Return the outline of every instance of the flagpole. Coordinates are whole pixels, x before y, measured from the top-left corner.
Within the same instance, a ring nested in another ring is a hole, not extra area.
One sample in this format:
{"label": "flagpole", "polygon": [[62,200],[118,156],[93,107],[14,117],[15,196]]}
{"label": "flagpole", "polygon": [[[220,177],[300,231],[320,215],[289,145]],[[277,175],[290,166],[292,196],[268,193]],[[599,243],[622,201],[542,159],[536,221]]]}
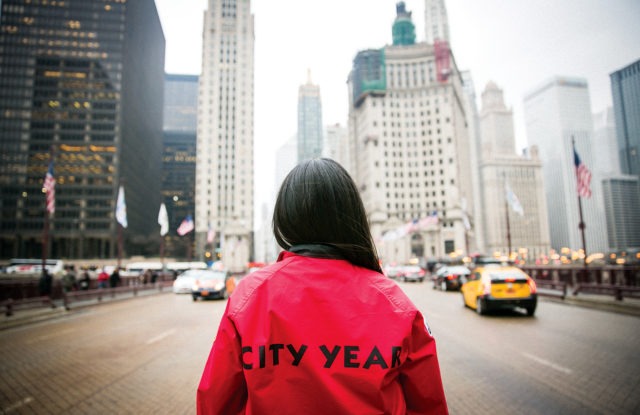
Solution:
{"label": "flagpole", "polygon": [[[581,200],[580,192],[577,190],[578,197],[577,195],[578,200],[579,214],[579,224],[578,226],[581,232],[581,236],[584,256],[583,260],[584,262],[584,266],[587,267],[587,252],[586,245],[585,232],[586,224],[584,223],[583,216]],[[576,155],[575,148],[575,140],[573,135],[572,137],[572,154]],[[576,173],[577,176],[577,170]]]}
{"label": "flagpole", "polygon": [[[509,213],[508,215],[509,210],[508,201],[505,193],[505,206],[506,228],[506,232],[508,247],[508,260],[510,260],[511,248],[511,239],[510,226]],[[506,190],[506,176],[504,172],[502,174],[504,182],[504,187]]]}

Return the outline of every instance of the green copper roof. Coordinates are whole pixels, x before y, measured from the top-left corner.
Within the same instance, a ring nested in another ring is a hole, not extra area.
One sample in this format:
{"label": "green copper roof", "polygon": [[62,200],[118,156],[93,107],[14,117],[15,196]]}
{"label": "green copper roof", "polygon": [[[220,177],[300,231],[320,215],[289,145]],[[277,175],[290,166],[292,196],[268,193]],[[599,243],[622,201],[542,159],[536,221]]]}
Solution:
{"label": "green copper roof", "polygon": [[404,2],[400,2],[396,4],[397,15],[392,28],[393,45],[410,45],[415,44],[416,35],[415,34],[415,26],[412,22],[411,16],[411,12],[406,11]]}

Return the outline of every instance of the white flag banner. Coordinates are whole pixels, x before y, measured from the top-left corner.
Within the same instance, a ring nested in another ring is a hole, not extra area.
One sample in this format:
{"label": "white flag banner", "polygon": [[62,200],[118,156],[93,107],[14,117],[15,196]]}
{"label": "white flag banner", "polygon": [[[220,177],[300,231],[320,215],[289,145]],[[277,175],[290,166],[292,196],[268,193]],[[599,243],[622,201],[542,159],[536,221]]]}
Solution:
{"label": "white flag banner", "polygon": [[126,206],[124,190],[123,186],[120,186],[118,194],[117,202],[116,207],[116,220],[123,228],[127,228],[128,225],[127,218]]}
{"label": "white flag banner", "polygon": [[162,236],[166,235],[169,231],[169,224],[168,215],[165,204],[161,203],[160,209],[158,217],[158,223],[161,227],[160,231],[160,235]]}

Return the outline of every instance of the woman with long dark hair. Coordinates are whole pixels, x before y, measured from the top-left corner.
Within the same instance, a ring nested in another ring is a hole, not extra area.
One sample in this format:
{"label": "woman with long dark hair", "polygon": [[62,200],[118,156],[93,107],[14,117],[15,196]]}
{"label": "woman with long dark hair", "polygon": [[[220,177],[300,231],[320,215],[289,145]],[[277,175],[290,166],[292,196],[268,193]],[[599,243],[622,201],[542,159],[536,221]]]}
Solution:
{"label": "woman with long dark hair", "polygon": [[197,407],[200,414],[361,414],[368,413],[403,414],[447,414],[447,407],[441,379],[435,344],[422,315],[396,284],[382,274],[363,204],[355,184],[345,169],[333,160],[313,159],[297,165],[282,182],[274,209],[273,228],[276,241],[284,250],[276,262],[244,278],[230,298],[198,388]]}

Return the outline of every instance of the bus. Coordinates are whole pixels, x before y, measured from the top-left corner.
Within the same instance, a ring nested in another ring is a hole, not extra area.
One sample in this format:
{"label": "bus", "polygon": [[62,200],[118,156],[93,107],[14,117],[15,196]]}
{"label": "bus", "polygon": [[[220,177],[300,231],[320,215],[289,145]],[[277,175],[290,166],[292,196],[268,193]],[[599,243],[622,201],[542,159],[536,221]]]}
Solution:
{"label": "bus", "polygon": [[[5,272],[8,274],[40,274],[42,271],[42,259],[26,259],[14,258],[10,260]],[[51,275],[56,275],[62,273],[64,270],[64,261],[57,259],[47,259],[45,262],[45,266]]]}

